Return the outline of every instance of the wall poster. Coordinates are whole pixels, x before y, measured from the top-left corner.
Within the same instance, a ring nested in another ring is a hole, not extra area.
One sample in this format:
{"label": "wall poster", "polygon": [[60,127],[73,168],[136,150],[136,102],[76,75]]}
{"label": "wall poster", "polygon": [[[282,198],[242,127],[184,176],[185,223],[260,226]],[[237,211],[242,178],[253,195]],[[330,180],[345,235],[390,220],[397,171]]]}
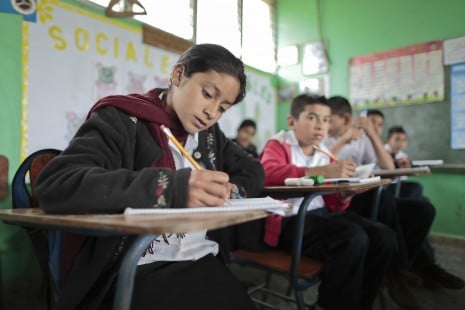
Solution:
{"label": "wall poster", "polygon": [[349,96],[352,104],[357,107],[368,106],[373,106],[377,107],[437,101],[442,101],[444,97],[444,69],[442,59],[443,52],[442,41],[434,41],[356,57],[349,60]]}
{"label": "wall poster", "polygon": [[451,149],[465,149],[465,63],[461,63],[463,64],[452,65],[451,68],[451,136]]}

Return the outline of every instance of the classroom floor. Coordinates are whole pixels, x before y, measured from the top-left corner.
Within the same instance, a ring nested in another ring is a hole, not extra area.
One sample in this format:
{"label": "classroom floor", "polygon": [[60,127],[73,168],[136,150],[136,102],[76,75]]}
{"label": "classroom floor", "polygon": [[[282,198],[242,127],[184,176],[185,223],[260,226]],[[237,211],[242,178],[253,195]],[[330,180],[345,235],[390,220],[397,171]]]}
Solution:
{"label": "classroom floor", "polygon": [[[453,290],[443,289],[431,290],[416,286],[409,286],[417,298],[423,310],[461,310],[465,309],[465,288],[461,290]],[[443,268],[454,274],[459,276],[465,280],[465,241],[461,242],[444,242],[444,239],[438,240],[432,239],[432,243],[435,250],[437,261]],[[264,272],[254,269],[236,266],[231,266],[233,271],[241,281],[248,284],[253,283],[260,283],[264,278]],[[287,287],[287,283],[286,279],[274,274],[272,282],[273,289],[277,289],[281,292],[285,292]],[[305,301],[311,305],[316,299],[318,284],[306,290],[304,294]],[[400,306],[393,302],[385,288],[383,292],[385,297],[387,310],[401,310]],[[284,302],[271,298],[270,300],[279,305],[277,309],[284,310],[296,309],[295,304]],[[377,300],[373,310],[380,310],[381,308]]]}
{"label": "classroom floor", "polygon": [[[412,290],[421,304],[423,310],[461,310],[465,309],[465,289],[459,290],[453,290],[441,289],[433,291],[419,287],[412,287]],[[457,242],[447,242],[443,240],[434,240],[434,238],[432,243],[435,249],[437,260],[445,269],[465,279],[465,241]],[[8,294],[6,294],[6,288],[3,288],[3,299],[0,303],[0,310],[30,310],[28,309],[42,310],[46,309],[45,303],[37,283],[30,283],[30,287]],[[234,273],[245,283],[260,283],[264,278],[264,273],[255,269],[231,266]],[[272,286],[284,293],[287,287],[287,282],[285,278],[278,276],[273,276]],[[311,303],[315,302],[317,291],[317,285],[306,291],[304,295],[306,302]],[[387,310],[402,310],[390,298],[385,290],[386,306]],[[297,309],[294,304],[281,302],[278,309],[283,310]],[[377,301],[373,310],[379,310],[381,309]]]}

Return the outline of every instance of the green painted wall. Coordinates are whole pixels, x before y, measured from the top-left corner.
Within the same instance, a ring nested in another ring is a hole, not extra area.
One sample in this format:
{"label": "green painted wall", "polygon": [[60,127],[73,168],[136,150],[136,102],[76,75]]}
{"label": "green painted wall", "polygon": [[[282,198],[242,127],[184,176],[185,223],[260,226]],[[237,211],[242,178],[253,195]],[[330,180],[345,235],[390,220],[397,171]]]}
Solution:
{"label": "green painted wall", "polygon": [[[465,0],[394,0],[390,1],[350,0],[319,0],[321,16],[321,38],[327,41],[329,62],[329,81],[330,95],[348,96],[348,62],[351,57],[400,47],[423,42],[465,36],[465,23],[463,17],[465,10]],[[443,102],[386,108],[382,109],[386,116],[386,126],[403,124],[410,136],[410,144],[408,152],[413,159],[444,159],[446,163],[465,164],[465,150],[450,150],[450,127],[449,69],[445,68],[446,97]],[[434,232],[465,237],[465,219],[463,213],[464,194],[459,185],[465,182],[465,174],[434,174],[417,179],[425,186],[425,193],[437,207],[437,215],[432,230]],[[278,0],[276,9],[278,46],[285,46],[295,44],[301,45],[320,39],[317,26],[317,0]],[[309,77],[302,75],[300,64],[279,68],[278,75],[281,83],[298,82]],[[287,128],[286,118],[289,110],[289,102],[280,102],[277,108],[277,125],[278,129]]]}
{"label": "green painted wall", "polygon": [[457,236],[465,237],[465,192],[462,185],[465,184],[465,174],[437,172],[433,172],[431,175],[408,178],[414,180],[422,184],[425,192],[430,200],[436,208],[437,214],[431,230],[436,233]]}

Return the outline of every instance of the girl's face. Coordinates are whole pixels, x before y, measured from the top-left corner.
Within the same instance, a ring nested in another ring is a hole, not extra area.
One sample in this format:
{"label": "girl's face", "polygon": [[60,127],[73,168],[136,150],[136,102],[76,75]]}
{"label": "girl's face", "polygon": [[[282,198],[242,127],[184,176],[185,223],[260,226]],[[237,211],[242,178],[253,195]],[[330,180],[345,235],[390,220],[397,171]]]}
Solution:
{"label": "girl's face", "polygon": [[167,102],[168,108],[173,110],[176,113],[184,128],[188,133],[192,134],[208,128],[216,123],[227,109],[229,109],[235,101],[239,93],[240,87],[239,81],[234,77],[226,74],[213,71],[192,74],[189,78],[184,75],[184,66],[177,65],[171,74],[172,84],[171,91],[168,95]]}
{"label": "girl's face", "polygon": [[291,116],[288,118],[289,128],[293,130],[301,148],[309,147],[315,144],[319,145],[322,139],[327,136],[330,123],[331,111],[328,106],[316,103],[318,104],[307,105],[303,111],[299,115],[297,119]]}

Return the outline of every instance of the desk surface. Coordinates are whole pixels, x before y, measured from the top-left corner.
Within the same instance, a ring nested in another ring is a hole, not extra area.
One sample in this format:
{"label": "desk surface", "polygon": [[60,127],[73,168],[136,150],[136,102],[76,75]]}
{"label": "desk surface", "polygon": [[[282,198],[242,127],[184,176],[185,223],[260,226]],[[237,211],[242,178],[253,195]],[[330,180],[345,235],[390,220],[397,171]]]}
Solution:
{"label": "desk surface", "polygon": [[426,175],[431,173],[430,168],[427,166],[423,166],[421,167],[406,168],[388,169],[376,169],[372,172],[375,176],[388,177],[409,176],[415,176]]}
{"label": "desk surface", "polygon": [[306,193],[331,192],[336,192],[336,191],[349,193],[352,194],[356,194],[361,193],[374,188],[384,185],[391,184],[391,179],[382,179],[378,182],[366,183],[349,183],[329,184],[325,184],[309,186],[269,186],[264,188],[263,194],[268,195],[275,196],[281,194],[290,194],[301,195]]}
{"label": "desk surface", "polygon": [[42,225],[47,227],[62,228],[71,228],[130,233],[137,234],[158,234],[166,232],[184,232],[208,229],[214,229],[221,228],[265,217],[269,214],[264,211],[217,212],[206,213],[184,214],[154,215],[150,214],[138,215],[125,215],[121,214],[107,215],[96,214],[88,215],[63,215],[47,214],[39,209],[4,209],[0,211],[0,219],[11,222],[11,224],[25,225]]}

